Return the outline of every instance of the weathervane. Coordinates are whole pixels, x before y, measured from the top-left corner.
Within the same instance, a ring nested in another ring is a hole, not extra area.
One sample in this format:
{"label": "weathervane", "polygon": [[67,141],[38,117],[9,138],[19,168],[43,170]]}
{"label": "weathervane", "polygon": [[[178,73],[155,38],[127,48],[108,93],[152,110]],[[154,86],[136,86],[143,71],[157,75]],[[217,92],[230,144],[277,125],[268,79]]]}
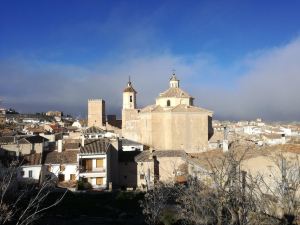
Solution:
{"label": "weathervane", "polygon": [[175,75],[175,71],[177,70],[173,69],[172,70],[172,74]]}

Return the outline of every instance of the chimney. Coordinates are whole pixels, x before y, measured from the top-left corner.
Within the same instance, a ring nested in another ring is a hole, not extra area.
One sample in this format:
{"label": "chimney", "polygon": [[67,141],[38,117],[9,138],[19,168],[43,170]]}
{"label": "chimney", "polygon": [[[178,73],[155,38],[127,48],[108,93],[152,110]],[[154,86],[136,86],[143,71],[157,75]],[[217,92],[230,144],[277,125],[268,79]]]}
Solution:
{"label": "chimney", "polygon": [[57,150],[58,152],[62,152],[62,140],[58,140],[58,146]]}
{"label": "chimney", "polygon": [[85,137],[83,135],[81,138],[81,146],[84,147]]}
{"label": "chimney", "polygon": [[223,145],[222,143],[223,148],[223,152],[227,152],[228,150],[228,140],[223,140]]}

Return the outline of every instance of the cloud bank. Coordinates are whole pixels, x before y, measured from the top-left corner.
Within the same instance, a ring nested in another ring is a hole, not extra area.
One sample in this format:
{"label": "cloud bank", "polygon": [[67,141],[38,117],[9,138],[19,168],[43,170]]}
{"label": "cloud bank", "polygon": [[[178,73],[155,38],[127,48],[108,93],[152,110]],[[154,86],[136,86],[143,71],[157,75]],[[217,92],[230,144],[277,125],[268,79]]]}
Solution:
{"label": "cloud bank", "polygon": [[138,105],[142,107],[155,102],[155,98],[161,92],[168,88],[168,82],[172,69],[175,68],[178,77],[181,81],[181,87],[192,94],[196,99],[196,104],[214,111],[215,118],[226,119],[253,119],[257,117],[261,117],[267,120],[300,120],[300,103],[299,99],[300,93],[300,39],[298,38],[282,46],[249,54],[242,59],[227,66],[221,65],[217,59],[210,55],[201,53],[197,55],[174,55],[166,51],[159,54],[147,54],[132,55],[114,60],[109,60],[82,66],[74,65],[60,64],[29,58],[17,57],[0,60],[0,95],[3,99],[5,107],[12,107],[21,112],[38,112],[50,110],[61,110],[72,115],[85,117],[87,109],[87,99],[92,98],[101,98],[105,99],[109,113],[120,115],[122,99],[122,91],[126,84],[130,74],[135,88],[138,92]]}

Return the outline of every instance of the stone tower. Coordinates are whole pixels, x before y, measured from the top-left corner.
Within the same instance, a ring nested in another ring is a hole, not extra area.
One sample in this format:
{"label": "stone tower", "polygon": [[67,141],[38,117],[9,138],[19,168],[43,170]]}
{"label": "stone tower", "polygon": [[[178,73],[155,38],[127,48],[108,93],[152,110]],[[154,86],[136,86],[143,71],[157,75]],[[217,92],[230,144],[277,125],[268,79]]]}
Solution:
{"label": "stone tower", "polygon": [[132,86],[130,79],[129,80],[127,86],[124,90],[123,93],[123,109],[136,109],[136,93],[137,93]]}
{"label": "stone tower", "polygon": [[102,128],[104,127],[106,122],[105,119],[105,101],[102,99],[89,99],[88,102],[88,127],[95,126]]}

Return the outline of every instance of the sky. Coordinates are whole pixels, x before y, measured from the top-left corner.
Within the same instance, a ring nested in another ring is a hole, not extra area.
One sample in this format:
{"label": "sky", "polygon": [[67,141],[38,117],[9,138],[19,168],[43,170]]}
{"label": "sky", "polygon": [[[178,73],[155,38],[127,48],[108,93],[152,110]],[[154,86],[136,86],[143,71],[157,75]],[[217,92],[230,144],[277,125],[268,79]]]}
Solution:
{"label": "sky", "polygon": [[2,107],[13,108],[22,113],[29,112],[44,112],[50,110],[59,110],[83,118],[87,113],[87,99],[92,98],[103,98],[106,102],[107,114],[121,114],[122,92],[130,76],[137,93],[137,103],[140,108],[155,102],[155,98],[169,86],[168,81],[174,69],[179,80],[181,88],[194,96],[196,105],[213,111],[215,119],[230,120],[253,119],[260,117],[266,120],[274,120],[289,121],[300,120],[300,13],[300,1],[254,0],[229,0],[149,1],[143,0],[129,1],[73,0],[0,0],[0,96],[2,100]]}

